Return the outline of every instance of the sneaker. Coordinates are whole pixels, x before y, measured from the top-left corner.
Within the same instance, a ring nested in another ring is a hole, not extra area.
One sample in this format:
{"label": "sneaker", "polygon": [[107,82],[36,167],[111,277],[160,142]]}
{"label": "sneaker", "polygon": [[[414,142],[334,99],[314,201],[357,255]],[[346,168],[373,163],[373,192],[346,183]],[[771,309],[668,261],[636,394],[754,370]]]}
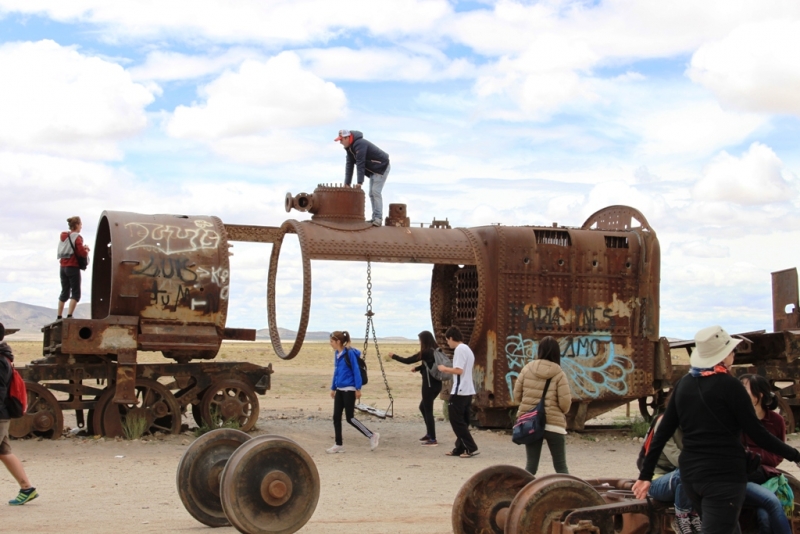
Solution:
{"label": "sneaker", "polygon": [[13,506],[22,505],[38,497],[38,493],[35,488],[30,488],[26,490],[20,490],[16,498],[12,500],[8,501],[8,504]]}
{"label": "sneaker", "polygon": [[475,456],[479,454],[479,452],[480,451],[476,450],[472,452],[465,452],[461,454],[460,455],[461,458],[470,458]]}
{"label": "sneaker", "polygon": [[438,441],[434,439],[430,439],[420,443],[423,446],[429,447],[433,447],[438,446]]}
{"label": "sneaker", "polygon": [[331,454],[339,453],[343,453],[344,449],[343,445],[335,445],[331,447],[327,449],[326,448],[326,453]]}
{"label": "sneaker", "polygon": [[693,532],[697,534],[701,534],[702,530],[702,522],[700,516],[696,513],[690,513],[689,517],[691,525]]}
{"label": "sneaker", "polygon": [[372,437],[370,439],[370,450],[374,451],[377,447],[378,447],[380,438],[380,434],[376,432],[377,433],[373,433]]}
{"label": "sneaker", "polygon": [[372,225],[378,227],[382,226],[382,221],[379,219],[375,219],[371,221]]}
{"label": "sneaker", "polygon": [[429,435],[426,434],[425,436],[421,437],[418,441],[422,442],[429,441],[431,439]]}
{"label": "sneaker", "polygon": [[675,534],[693,534],[692,524],[688,515],[680,514],[681,515],[676,514],[671,523],[671,527]]}

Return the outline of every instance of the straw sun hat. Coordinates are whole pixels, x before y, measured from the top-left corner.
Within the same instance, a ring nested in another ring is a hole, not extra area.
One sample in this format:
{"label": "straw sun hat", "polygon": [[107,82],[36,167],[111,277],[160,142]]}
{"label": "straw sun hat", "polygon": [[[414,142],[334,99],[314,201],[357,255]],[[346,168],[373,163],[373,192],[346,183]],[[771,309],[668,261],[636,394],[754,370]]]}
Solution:
{"label": "straw sun hat", "polygon": [[712,326],[700,330],[695,336],[695,349],[692,353],[690,359],[691,366],[697,368],[711,368],[723,361],[734,349],[741,341],[740,339],[734,339],[720,326]]}

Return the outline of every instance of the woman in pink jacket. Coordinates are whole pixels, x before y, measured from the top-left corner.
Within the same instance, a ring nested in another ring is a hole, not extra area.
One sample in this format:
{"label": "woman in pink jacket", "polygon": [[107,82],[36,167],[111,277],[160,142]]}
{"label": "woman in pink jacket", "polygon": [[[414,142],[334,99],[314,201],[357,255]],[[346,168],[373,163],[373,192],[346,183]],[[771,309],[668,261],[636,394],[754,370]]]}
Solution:
{"label": "woman in pink jacket", "polygon": [[540,341],[537,359],[527,364],[520,372],[514,387],[514,400],[519,403],[518,415],[522,415],[535,407],[541,400],[547,379],[551,380],[545,398],[545,407],[546,421],[544,439],[525,446],[527,458],[526,470],[535,475],[538,469],[543,440],[547,442],[553,461],[556,473],[568,473],[566,458],[566,419],[565,414],[569,411],[571,403],[571,394],[568,381],[560,366],[561,351],[558,343],[553,337],[547,336]]}

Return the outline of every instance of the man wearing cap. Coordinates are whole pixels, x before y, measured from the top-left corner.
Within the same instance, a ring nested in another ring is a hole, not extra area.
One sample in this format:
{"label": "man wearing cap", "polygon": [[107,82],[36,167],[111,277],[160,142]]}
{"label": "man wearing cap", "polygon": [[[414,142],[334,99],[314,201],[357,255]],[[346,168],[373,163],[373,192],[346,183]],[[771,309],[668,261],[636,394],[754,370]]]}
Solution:
{"label": "man wearing cap", "polygon": [[683,432],[683,449],[679,458],[682,486],[702,518],[702,530],[703,534],[738,532],[738,517],[744,500],[747,481],[747,454],[741,440],[743,432],[760,447],[791,461],[800,462],[800,452],[786,444],[767,431],[756,416],[750,397],[741,382],[728,372],[734,358],[734,349],[742,340],[733,339],[720,325],[701,329],[695,336],[695,348],[690,357],[691,370],[676,385],[660,425],[654,436],[639,477],[633,488],[636,498],[643,499],[647,494],[656,464],[664,446],[679,426]]}
{"label": "man wearing cap", "polygon": [[390,170],[389,155],[372,143],[363,138],[361,131],[342,129],[335,141],[341,143],[347,153],[346,160],[345,185],[351,185],[354,167],[358,170],[356,174],[357,182],[356,187],[360,188],[364,181],[365,176],[370,178],[369,196],[372,208],[372,217],[366,222],[371,222],[375,226],[382,226],[382,190]]}

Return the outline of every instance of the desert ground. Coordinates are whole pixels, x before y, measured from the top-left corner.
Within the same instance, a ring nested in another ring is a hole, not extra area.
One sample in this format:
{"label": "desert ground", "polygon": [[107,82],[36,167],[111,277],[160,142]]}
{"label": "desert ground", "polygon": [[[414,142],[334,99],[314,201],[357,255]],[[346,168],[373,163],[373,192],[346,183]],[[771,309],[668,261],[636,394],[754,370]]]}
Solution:
{"label": "desert ground", "polygon": [[[332,401],[329,396],[331,356],[328,344],[307,344],[299,356],[290,362],[277,359],[268,343],[225,343],[219,357],[225,360],[244,360],[273,365],[272,389],[260,399],[260,416],[255,434],[279,434],[295,440],[310,453],[320,473],[321,493],[317,510],[300,533],[348,533],[356,530],[374,533],[451,533],[451,509],[457,490],[475,472],[498,463],[525,466],[524,448],[514,445],[506,432],[473,430],[481,455],[468,459],[445,457],[454,438],[447,421],[437,422],[438,448],[421,448],[416,440],[426,432],[418,411],[420,376],[409,372],[410,367],[392,361],[385,364],[395,400],[395,419],[380,420],[367,415],[357,415],[369,428],[382,434],[379,448],[371,453],[366,439],[346,424],[344,432],[345,454],[326,455],[325,449],[333,444]],[[194,438],[194,421],[189,417],[184,420],[189,428],[183,434],[130,441],[68,434],[58,440],[16,440],[12,445],[41,496],[36,500],[19,508],[0,507],[0,528],[3,532],[86,533],[213,532],[187,514],[177,494],[175,476],[179,460]],[[569,472],[580,477],[636,477],[635,461],[640,445],[623,426],[628,421],[624,407],[605,415],[599,423],[618,425],[619,429],[570,434],[567,439]],[[370,383],[364,390],[364,401],[382,408],[388,403],[374,354],[370,352]],[[18,341],[11,336],[7,340],[15,350],[18,366],[41,355],[41,343]],[[0,488],[4,497],[13,498],[17,485],[5,470],[0,469]],[[409,344],[381,345],[381,353],[413,354],[416,346]],[[554,472],[545,446],[539,471],[540,475]],[[65,427],[75,426],[74,414],[65,414]],[[800,470],[786,461],[782,467],[798,476]],[[159,361],[160,355],[146,353],[142,360]],[[237,532],[231,527],[212,530],[216,534]],[[788,441],[798,447],[800,438],[794,433]]]}

